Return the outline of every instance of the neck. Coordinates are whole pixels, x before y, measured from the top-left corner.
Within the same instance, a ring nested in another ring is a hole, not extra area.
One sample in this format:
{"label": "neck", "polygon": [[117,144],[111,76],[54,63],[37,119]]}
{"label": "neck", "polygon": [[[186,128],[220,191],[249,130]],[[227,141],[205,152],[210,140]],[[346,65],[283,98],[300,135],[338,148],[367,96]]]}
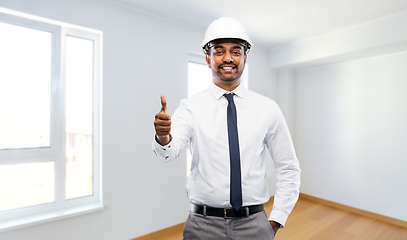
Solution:
{"label": "neck", "polygon": [[214,84],[219,87],[225,90],[230,92],[232,91],[240,85],[240,79],[237,79],[233,81],[227,82],[229,81],[224,81],[216,79],[213,79]]}

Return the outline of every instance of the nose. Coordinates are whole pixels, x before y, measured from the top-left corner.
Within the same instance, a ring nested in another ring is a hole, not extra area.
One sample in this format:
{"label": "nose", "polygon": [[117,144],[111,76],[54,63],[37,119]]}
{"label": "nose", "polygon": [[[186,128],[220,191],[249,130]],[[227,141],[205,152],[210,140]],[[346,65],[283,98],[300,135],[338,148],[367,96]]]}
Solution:
{"label": "nose", "polygon": [[230,53],[228,52],[226,52],[224,56],[224,57],[223,61],[227,63],[232,62],[233,62],[233,60]]}

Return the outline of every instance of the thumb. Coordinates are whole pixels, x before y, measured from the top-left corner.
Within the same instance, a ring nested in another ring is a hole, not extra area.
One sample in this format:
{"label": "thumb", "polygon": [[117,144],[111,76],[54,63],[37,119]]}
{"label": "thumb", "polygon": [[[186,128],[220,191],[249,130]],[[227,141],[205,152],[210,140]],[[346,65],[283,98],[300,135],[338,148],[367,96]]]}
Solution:
{"label": "thumb", "polygon": [[167,113],[167,103],[165,95],[161,95],[160,98],[161,96],[161,106],[162,104],[161,112]]}

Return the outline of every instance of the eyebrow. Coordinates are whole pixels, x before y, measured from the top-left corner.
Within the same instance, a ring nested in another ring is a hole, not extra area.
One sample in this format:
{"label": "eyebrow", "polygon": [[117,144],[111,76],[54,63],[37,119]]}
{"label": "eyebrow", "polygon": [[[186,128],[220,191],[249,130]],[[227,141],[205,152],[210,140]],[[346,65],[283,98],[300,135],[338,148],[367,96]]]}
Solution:
{"label": "eyebrow", "polygon": [[[242,49],[242,46],[240,45],[236,45],[231,48],[233,49]],[[222,49],[225,48],[221,45],[218,45],[213,47],[215,48],[213,49],[222,48]]]}

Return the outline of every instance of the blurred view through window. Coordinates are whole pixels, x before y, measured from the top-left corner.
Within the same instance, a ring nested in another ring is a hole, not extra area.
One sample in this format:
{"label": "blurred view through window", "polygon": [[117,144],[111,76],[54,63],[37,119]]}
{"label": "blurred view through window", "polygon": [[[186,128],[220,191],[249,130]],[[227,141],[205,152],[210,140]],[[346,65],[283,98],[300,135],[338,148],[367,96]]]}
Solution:
{"label": "blurred view through window", "polygon": [[48,32],[36,30],[0,22],[0,122],[0,149],[10,149],[27,148],[50,147],[51,91],[51,40],[52,34]]}
{"label": "blurred view through window", "polygon": [[[3,156],[0,160],[0,211],[8,210],[56,202],[57,194],[66,200],[93,195],[93,148],[94,144],[93,133],[93,103],[94,41],[77,37],[65,36],[65,72],[65,81],[58,79],[52,79],[52,69],[54,64],[52,58],[53,45],[51,32],[0,22],[0,152]],[[45,154],[38,154],[35,150],[55,147],[59,151]],[[65,180],[57,182],[63,175]],[[66,189],[63,193],[57,192]],[[12,157],[7,157],[9,152]],[[63,187],[59,187],[62,181]]]}
{"label": "blurred view through window", "polygon": [[69,36],[66,39],[66,94],[65,114],[66,120],[66,159],[67,163],[66,176],[66,198],[69,199],[92,195],[93,176],[92,171],[92,162],[93,158],[92,154],[93,140],[93,74],[93,41]]}

